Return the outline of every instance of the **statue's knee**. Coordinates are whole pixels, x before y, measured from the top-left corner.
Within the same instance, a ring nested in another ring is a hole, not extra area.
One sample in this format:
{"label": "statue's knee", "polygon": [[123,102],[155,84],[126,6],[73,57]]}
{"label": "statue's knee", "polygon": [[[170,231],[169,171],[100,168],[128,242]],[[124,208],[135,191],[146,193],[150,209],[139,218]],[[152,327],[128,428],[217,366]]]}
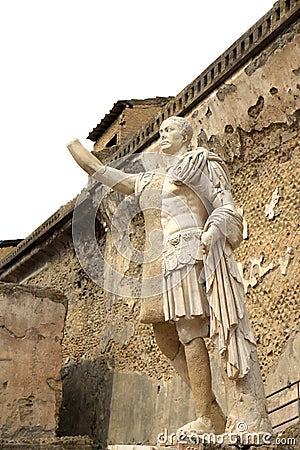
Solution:
{"label": "statue's knee", "polygon": [[180,343],[175,325],[170,322],[160,322],[162,323],[153,324],[153,328],[156,341],[158,346],[162,352],[168,359],[173,360],[177,355],[179,351],[180,347]]}

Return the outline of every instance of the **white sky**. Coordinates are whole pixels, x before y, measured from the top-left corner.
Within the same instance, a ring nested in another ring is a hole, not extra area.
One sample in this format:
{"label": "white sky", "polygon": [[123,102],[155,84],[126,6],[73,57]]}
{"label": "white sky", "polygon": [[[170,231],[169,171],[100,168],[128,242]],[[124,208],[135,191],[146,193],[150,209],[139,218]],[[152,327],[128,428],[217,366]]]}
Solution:
{"label": "white sky", "polygon": [[90,150],[93,144],[86,137],[118,100],[176,95],[273,6],[273,0],[184,0],[147,0],[2,0],[0,6],[0,27],[1,57],[0,80],[0,130],[1,138],[0,187],[1,203],[0,240],[24,238],[55,212],[61,206],[76,196],[88,180],[68,154],[65,144],[77,136]]}

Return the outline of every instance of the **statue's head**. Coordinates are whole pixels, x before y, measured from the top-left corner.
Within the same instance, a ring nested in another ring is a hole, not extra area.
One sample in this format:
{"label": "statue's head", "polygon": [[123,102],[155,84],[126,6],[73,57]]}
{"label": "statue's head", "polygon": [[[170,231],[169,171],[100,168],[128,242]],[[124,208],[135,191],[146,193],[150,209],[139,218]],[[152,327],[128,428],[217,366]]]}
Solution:
{"label": "statue's head", "polygon": [[160,144],[161,150],[165,153],[169,153],[174,154],[178,152],[181,148],[185,147],[186,149],[189,147],[193,134],[193,130],[192,126],[189,121],[181,117],[172,116],[162,122],[160,129]]}

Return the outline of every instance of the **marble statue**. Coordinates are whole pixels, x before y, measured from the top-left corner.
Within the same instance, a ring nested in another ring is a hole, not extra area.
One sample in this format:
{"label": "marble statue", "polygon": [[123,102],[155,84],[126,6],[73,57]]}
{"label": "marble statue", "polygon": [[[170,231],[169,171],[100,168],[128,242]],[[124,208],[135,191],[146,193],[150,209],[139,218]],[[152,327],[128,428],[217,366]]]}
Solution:
{"label": "marble statue", "polygon": [[[266,410],[264,391],[257,357],[255,340],[245,308],[243,284],[232,252],[242,241],[242,218],[237,212],[232,198],[229,173],[222,159],[214,153],[203,148],[189,149],[193,133],[192,126],[186,119],[174,116],[167,119],[161,124],[159,141],[162,164],[158,171],[129,174],[103,164],[75,139],[67,147],[80,167],[100,182],[126,195],[137,194],[142,209],[146,198],[148,203],[152,192],[159,193],[160,212],[158,219],[163,238],[159,267],[163,272],[162,280],[163,286],[162,295],[150,297],[142,305],[142,321],[152,324],[158,346],[167,357],[178,373],[191,387],[197,417],[194,421],[180,427],[184,432],[215,433],[222,415],[213,393],[210,361],[204,338],[211,338],[223,361],[223,379],[225,384],[227,407],[225,433],[240,432],[239,423],[246,424],[242,431],[255,432],[270,432],[270,426]],[[145,211],[146,239],[154,224]],[[149,262],[145,267],[146,272],[154,269]]]}

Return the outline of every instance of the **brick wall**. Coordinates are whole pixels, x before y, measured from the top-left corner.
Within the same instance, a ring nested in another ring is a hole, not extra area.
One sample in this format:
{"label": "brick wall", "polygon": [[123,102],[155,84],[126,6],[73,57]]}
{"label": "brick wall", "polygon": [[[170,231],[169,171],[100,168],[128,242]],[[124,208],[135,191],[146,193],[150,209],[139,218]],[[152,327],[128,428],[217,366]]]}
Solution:
{"label": "brick wall", "polygon": [[2,259],[10,253],[14,248],[15,247],[3,247],[5,248],[0,248],[0,260]]}
{"label": "brick wall", "polygon": [[94,145],[94,151],[101,151],[112,138],[115,134],[118,134],[118,143],[120,143],[120,136],[121,126],[119,122],[120,121],[120,117],[118,117],[103,134]]}
{"label": "brick wall", "polygon": [[121,114],[103,134],[97,141],[94,146],[94,151],[101,151],[115,134],[118,133],[118,140],[117,144],[123,144],[135,132],[146,122],[152,118],[161,108],[161,104],[143,104],[141,100],[138,104],[134,103],[132,107],[126,106]]}

